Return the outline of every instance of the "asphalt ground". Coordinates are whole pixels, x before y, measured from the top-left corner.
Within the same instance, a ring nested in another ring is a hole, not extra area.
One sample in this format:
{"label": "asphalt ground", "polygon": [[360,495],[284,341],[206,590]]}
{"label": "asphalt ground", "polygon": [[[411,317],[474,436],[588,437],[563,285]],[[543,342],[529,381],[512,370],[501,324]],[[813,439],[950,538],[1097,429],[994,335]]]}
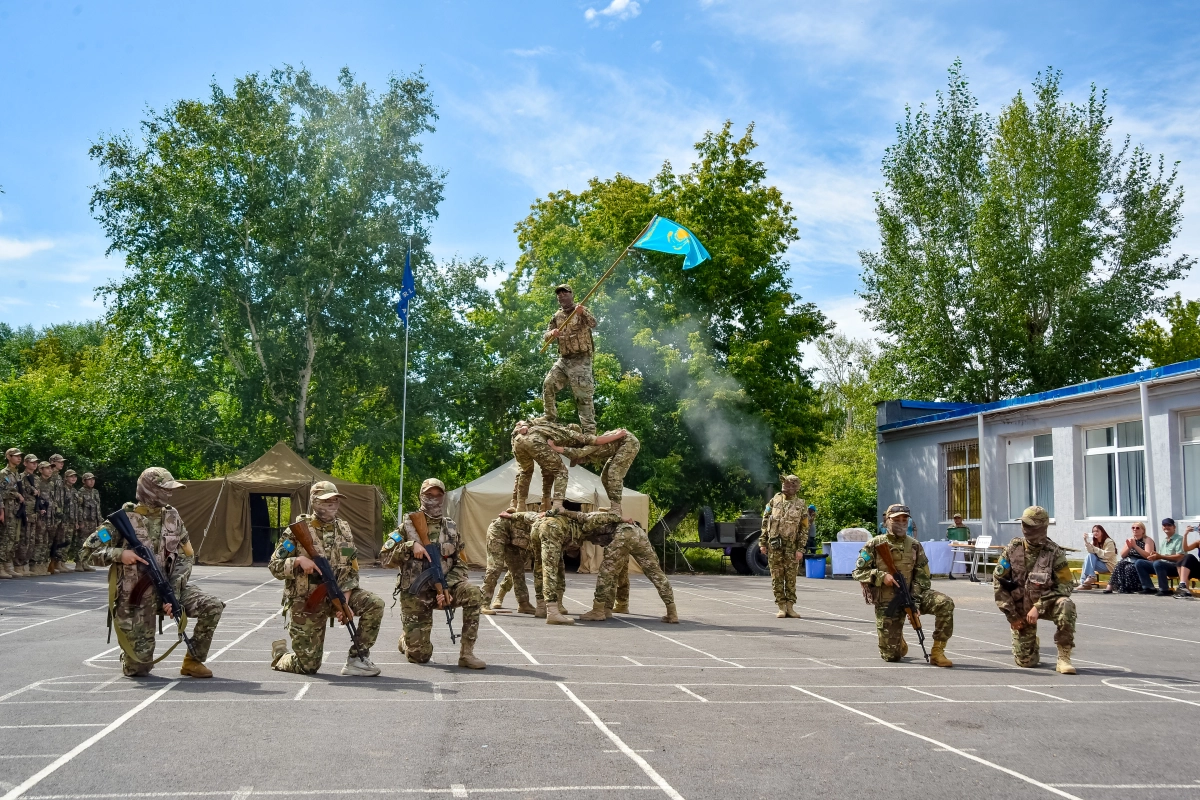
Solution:
{"label": "asphalt ground", "polygon": [[[105,571],[0,582],[0,789],[3,798],[274,797],[565,797],[778,798],[782,797],[1067,798],[1200,797],[1195,721],[1200,703],[1200,601],[1078,593],[1077,676],[1055,674],[1051,625],[1041,623],[1043,666],[1022,670],[1011,663],[1008,628],[992,602],[991,586],[940,580],[934,586],[957,600],[956,631],[948,649],[954,669],[927,666],[909,630],[910,657],[897,665],[878,658],[872,610],[850,580],[799,580],[799,620],[775,619],[768,578],[673,576],[682,625],[660,623],[661,603],[645,578],[634,576],[630,615],[562,628],[511,611],[483,620],[476,652],[490,664],[485,672],[460,669],[443,620],[435,616],[433,662],[411,666],[397,650],[399,609],[389,610],[372,656],[384,673],[375,679],[340,677],[349,635],[341,628],[327,632],[325,665],[312,677],[270,671],[270,641],[284,636],[279,610],[281,587],[263,568],[199,567],[192,578],[228,602],[209,657],[214,680],[179,678],[182,647],[144,680],[121,678],[115,643],[105,642]],[[593,577],[569,575],[568,607],[589,608]],[[393,573],[366,569],[363,584],[390,601]]]}

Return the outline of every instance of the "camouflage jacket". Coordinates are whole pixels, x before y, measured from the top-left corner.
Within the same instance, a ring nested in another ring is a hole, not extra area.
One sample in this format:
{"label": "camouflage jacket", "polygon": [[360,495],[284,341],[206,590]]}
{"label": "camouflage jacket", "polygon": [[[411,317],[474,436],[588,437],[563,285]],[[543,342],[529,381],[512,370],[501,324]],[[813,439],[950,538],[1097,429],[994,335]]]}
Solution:
{"label": "camouflage jacket", "polygon": [[67,486],[60,472],[53,472],[50,479],[51,489],[51,510],[50,519],[53,524],[58,525],[67,523]]}
{"label": "camouflage jacket", "polygon": [[[406,591],[412,583],[431,563],[425,559],[413,557],[414,544],[420,541],[410,516],[405,516],[403,533],[395,530],[385,539],[379,562],[386,568],[399,568],[395,592]],[[451,517],[430,518],[426,516],[425,520],[429,542],[439,544],[442,555],[442,569],[449,589],[461,582],[470,580],[465,562],[459,558],[463,544],[455,522]],[[430,582],[422,590],[417,599],[429,605],[436,605],[436,592]]]}
{"label": "camouflage jacket", "polygon": [[[170,506],[154,509],[128,502],[123,505],[137,538],[148,546],[155,556],[160,568],[170,581],[177,596],[181,594],[191,571],[194,555],[188,534],[178,511]],[[110,567],[118,573],[118,600],[127,600],[143,575],[136,563],[132,565],[121,564],[121,556],[126,548],[112,524],[107,521],[84,541],[81,557],[85,564],[97,556],[102,564]]]}
{"label": "camouflage jacket", "polygon": [[763,543],[767,543],[773,538],[778,537],[784,540],[791,541],[807,537],[809,519],[807,505],[804,499],[798,495],[790,500],[780,491],[772,499],[764,510],[762,522]]}
{"label": "camouflage jacket", "polygon": [[544,542],[549,539],[560,543],[563,550],[577,549],[583,540],[583,526],[574,520],[569,518],[565,512],[554,516],[548,515],[539,518],[534,524],[532,530],[532,536],[538,543],[539,547],[544,546]]}
{"label": "camouflage jacket", "polygon": [[618,527],[624,523],[620,515],[609,511],[583,512],[575,512],[565,510],[557,513],[574,521],[579,530],[579,541],[585,540],[604,547],[611,543]]}
{"label": "camouflage jacket", "polygon": [[21,479],[21,475],[9,466],[5,466],[0,472],[0,493],[6,518],[19,516],[24,500],[24,487]]}
{"label": "camouflage jacket", "polygon": [[595,437],[584,433],[569,426],[543,420],[539,420],[530,424],[529,436],[541,438],[543,440],[552,440],[558,445],[565,447],[581,447],[594,444]]}
{"label": "camouflage jacket", "polygon": [[1040,548],[1031,547],[1024,538],[1019,537],[1009,541],[997,565],[994,574],[994,593],[996,604],[1011,622],[1022,619],[1035,604],[1040,615],[1048,613],[1050,605],[1059,597],[1071,596],[1074,578],[1067,561],[1066,554],[1059,545],[1049,540]]}
{"label": "camouflage jacket", "polygon": [[64,521],[68,530],[74,530],[82,526],[82,503],[81,490],[64,483]]}
{"label": "camouflage jacket", "polygon": [[[594,316],[585,308],[580,308],[575,313],[570,322],[556,339],[560,356],[576,356],[591,355],[595,349],[591,330],[598,324]],[[571,312],[560,309],[554,315],[548,329],[552,331],[561,327]]]}
{"label": "camouflage jacket", "polygon": [[914,599],[918,598],[931,588],[931,577],[927,558],[921,545],[916,539],[905,535],[899,542],[886,533],[874,537],[865,544],[858,557],[852,578],[868,587],[871,599],[876,605],[890,605],[896,594],[896,588],[884,584],[884,578],[889,572],[880,552],[881,547],[888,547],[895,567],[904,577]]}
{"label": "camouflage jacket", "polygon": [[81,519],[82,526],[86,529],[98,527],[103,521],[100,495],[98,489],[84,487],[79,490]]}
{"label": "camouflage jacket", "polygon": [[38,506],[38,516],[42,524],[50,526],[55,523],[56,516],[55,505],[58,500],[52,478],[50,480],[44,479],[39,474],[34,476],[32,482],[37,494],[37,502],[33,505]]}
{"label": "camouflage jacket", "polygon": [[486,541],[490,542],[499,539],[506,545],[522,549],[528,549],[531,541],[531,527],[538,517],[538,512],[514,512],[510,518],[498,517],[489,524],[486,535]]}
{"label": "camouflage jacket", "polygon": [[[344,520],[337,518],[328,523],[323,523],[310,513],[298,516],[297,521],[307,523],[316,555],[325,556],[334,571],[338,586],[345,594],[359,587],[357,552],[350,526]],[[307,599],[311,592],[324,584],[321,575],[316,570],[309,576],[297,563],[298,557],[307,555],[297,541],[289,528],[284,528],[268,566],[269,570],[273,576],[284,581],[283,605],[287,607]]]}

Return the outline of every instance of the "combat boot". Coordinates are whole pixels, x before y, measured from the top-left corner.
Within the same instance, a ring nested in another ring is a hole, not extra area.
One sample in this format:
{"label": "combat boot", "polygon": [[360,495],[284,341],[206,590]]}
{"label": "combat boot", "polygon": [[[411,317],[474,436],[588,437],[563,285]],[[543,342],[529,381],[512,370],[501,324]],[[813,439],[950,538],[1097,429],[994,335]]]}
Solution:
{"label": "combat boot", "polygon": [[80,573],[88,571],[87,569],[81,560],[77,560],[75,563],[74,572]]}
{"label": "combat boot", "polygon": [[34,565],[30,573],[32,577],[44,577],[48,575],[47,566],[48,565],[39,563]]}
{"label": "combat boot", "polygon": [[600,602],[594,601],[592,609],[579,617],[580,621],[603,621],[607,619],[606,609],[606,605]]}
{"label": "combat boot", "polygon": [[1061,674],[1078,674],[1071,662],[1072,647],[1057,645],[1058,657],[1056,667],[1056,671]]}
{"label": "combat boot", "polygon": [[91,563],[87,562],[82,562],[83,572],[89,572],[96,571],[95,567]]}
{"label": "combat boot", "polygon": [[620,613],[625,614],[629,613],[629,606],[628,599],[624,601],[617,601],[612,610],[616,613]]}
{"label": "combat boot", "polygon": [[0,579],[13,578],[14,576],[9,569],[9,565],[0,562]]}
{"label": "combat boot", "polygon": [[548,603],[546,607],[546,616],[547,624],[556,625],[574,625],[574,619],[564,613],[561,608],[561,604],[550,604]]}
{"label": "combat boot", "polygon": [[519,602],[518,613],[534,615],[536,611],[535,607],[527,601]]}
{"label": "combat boot", "polygon": [[58,561],[53,559],[46,565],[46,575],[53,575],[58,572],[63,571]]}
{"label": "combat boot", "polygon": [[190,653],[186,653],[181,667],[180,674],[194,678],[209,678],[213,677],[213,672],[203,663],[194,659]]}
{"label": "combat boot", "polygon": [[666,614],[661,618],[661,622],[678,624],[679,622],[676,605],[672,603],[666,605]]}
{"label": "combat boot", "polygon": [[379,667],[372,662],[366,654],[359,656],[348,656],[344,665],[341,669],[340,674],[344,676],[369,677],[374,677],[379,675],[381,671]]}
{"label": "combat boot", "polygon": [[271,664],[273,668],[283,657],[287,652],[287,641],[283,639],[272,641],[272,659]]}
{"label": "combat boot", "polygon": [[34,573],[29,564],[27,563],[22,565],[20,569],[21,569],[20,577],[33,577]]}
{"label": "combat boot", "polygon": [[790,603],[786,603],[786,617],[799,619],[802,616],[794,610],[794,604]]}
{"label": "combat boot", "polygon": [[953,663],[946,656],[944,650],[947,642],[934,641],[930,654],[929,662],[933,665],[939,667],[952,667]]}
{"label": "combat boot", "polygon": [[473,652],[474,642],[469,642],[465,639],[463,639],[460,646],[460,654],[457,666],[470,669],[481,670],[486,668],[486,663],[481,659],[475,656]]}
{"label": "combat boot", "polygon": [[568,610],[562,600],[557,601],[557,606],[560,613],[565,615],[569,613]]}
{"label": "combat boot", "polygon": [[482,605],[480,608],[480,614],[491,616],[496,614],[496,611],[486,605]]}
{"label": "combat boot", "polygon": [[491,608],[496,609],[503,608],[503,602],[508,590],[502,587],[491,604]]}
{"label": "combat boot", "polygon": [[605,609],[605,613],[606,619],[611,619],[613,616],[614,610],[612,605],[606,605]]}
{"label": "combat boot", "polygon": [[782,603],[777,604],[779,610],[775,613],[776,618],[785,618],[788,616],[786,604]]}
{"label": "combat boot", "polygon": [[547,606],[544,599],[538,599],[534,615],[537,618],[542,619],[547,617]]}

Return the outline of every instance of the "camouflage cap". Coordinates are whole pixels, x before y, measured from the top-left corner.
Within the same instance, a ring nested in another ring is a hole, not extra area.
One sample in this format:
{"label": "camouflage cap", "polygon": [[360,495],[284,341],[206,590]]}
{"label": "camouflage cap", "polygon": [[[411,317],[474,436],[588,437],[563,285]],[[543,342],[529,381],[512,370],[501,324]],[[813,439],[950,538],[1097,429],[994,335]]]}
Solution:
{"label": "camouflage cap", "polygon": [[52,465],[47,461],[42,461],[38,463],[37,467],[39,470],[45,468],[52,468]]}
{"label": "camouflage cap", "polygon": [[912,516],[909,507],[903,504],[897,504],[899,503],[889,505],[884,516],[885,521],[897,516]]}
{"label": "camouflage cap", "polygon": [[145,469],[139,478],[139,482],[144,479],[162,488],[173,490],[181,488],[185,485],[174,479],[172,475],[167,469],[160,467],[153,467]]}
{"label": "camouflage cap", "polygon": [[1022,523],[1031,527],[1045,527],[1049,525],[1050,516],[1047,510],[1040,506],[1029,506],[1023,513],[1019,519]]}
{"label": "camouflage cap", "polygon": [[67,469],[64,474],[64,477],[69,477],[77,475],[76,471],[72,469]]}
{"label": "camouflage cap", "polygon": [[563,283],[555,287],[555,292],[556,294],[564,292],[568,292],[573,294],[573,290],[569,284]]}
{"label": "camouflage cap", "polygon": [[6,458],[14,456],[23,456],[22,451],[18,448],[14,447],[6,450],[5,454]]}
{"label": "camouflage cap", "polygon": [[35,454],[31,453],[27,453],[24,457],[24,462],[38,462],[39,458]]}
{"label": "camouflage cap", "polygon": [[800,483],[800,478],[796,475],[790,474],[782,477],[782,482],[787,483]]}
{"label": "camouflage cap", "polygon": [[66,462],[63,456],[59,454],[54,454],[47,460],[52,464],[56,462]]}
{"label": "camouflage cap", "polygon": [[321,481],[313,484],[310,490],[310,499],[315,500],[328,500],[337,497],[342,497],[334,483],[330,481]]}
{"label": "camouflage cap", "polygon": [[95,475],[90,472],[86,472],[81,476],[83,480],[95,479]]}
{"label": "camouflage cap", "polygon": [[420,489],[420,494],[425,494],[430,488],[438,488],[444,493],[446,492],[446,488],[443,482],[436,478],[427,478],[422,483]]}

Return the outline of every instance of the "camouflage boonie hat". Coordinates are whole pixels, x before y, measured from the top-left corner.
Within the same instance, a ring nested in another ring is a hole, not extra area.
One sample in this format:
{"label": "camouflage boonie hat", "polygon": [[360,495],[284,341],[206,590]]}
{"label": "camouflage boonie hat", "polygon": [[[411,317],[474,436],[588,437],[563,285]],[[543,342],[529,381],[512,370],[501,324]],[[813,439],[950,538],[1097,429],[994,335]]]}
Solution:
{"label": "camouflage boonie hat", "polygon": [[563,283],[555,287],[555,293],[557,294],[563,292],[569,292],[573,294],[573,290],[569,284]]}
{"label": "camouflage boonie hat", "polygon": [[144,470],[139,477],[139,481],[144,478],[158,486],[170,490],[175,490],[183,487],[184,485],[174,479],[171,473],[167,469],[160,467],[152,467]]}
{"label": "camouflage boonie hat", "polygon": [[436,478],[427,478],[422,483],[420,489],[420,494],[425,494],[430,488],[438,488],[442,490],[443,494],[446,492],[446,488],[443,482]]}
{"label": "camouflage boonie hat", "polygon": [[1040,506],[1029,506],[1023,513],[1019,519],[1022,523],[1031,527],[1045,527],[1049,525],[1050,516],[1047,510]]}
{"label": "camouflage boonie hat", "polygon": [[9,458],[15,455],[19,456],[23,456],[22,452],[19,448],[13,447],[6,450],[5,455],[6,458]]}
{"label": "camouflage boonie hat", "polygon": [[336,486],[333,482],[327,481],[321,481],[313,484],[310,490],[310,499],[323,501],[342,496],[337,490]]}
{"label": "camouflage boonie hat", "polygon": [[76,471],[72,469],[67,469],[64,474],[64,477],[69,477],[77,475]]}
{"label": "camouflage boonie hat", "polygon": [[909,507],[903,504],[896,503],[889,506],[886,511],[884,517],[885,521],[891,519],[892,517],[904,515],[907,516],[912,516]]}
{"label": "camouflage boonie hat", "polygon": [[95,475],[90,472],[86,472],[81,476],[83,480],[95,479]]}
{"label": "camouflage boonie hat", "polygon": [[52,464],[56,462],[66,462],[63,456],[59,454],[54,454],[47,460]]}

